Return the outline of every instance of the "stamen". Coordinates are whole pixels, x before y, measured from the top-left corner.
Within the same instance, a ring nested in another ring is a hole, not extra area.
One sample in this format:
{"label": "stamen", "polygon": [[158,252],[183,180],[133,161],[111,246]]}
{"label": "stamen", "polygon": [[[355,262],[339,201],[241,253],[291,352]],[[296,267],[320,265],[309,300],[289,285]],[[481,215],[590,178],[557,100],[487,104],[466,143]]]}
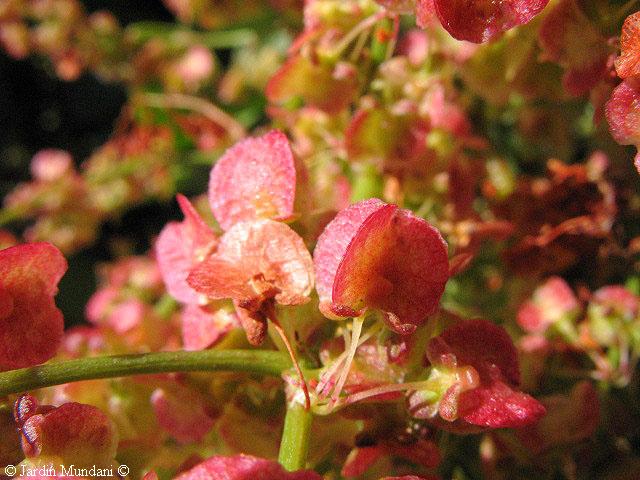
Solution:
{"label": "stamen", "polygon": [[348,351],[348,354],[343,368],[338,381],[334,389],[332,396],[332,399],[334,406],[337,401],[345,383],[358,346],[364,320],[364,316],[360,316],[353,319],[352,330],[352,336]]}
{"label": "stamen", "polygon": [[428,390],[429,385],[429,381],[417,381],[415,382],[410,382],[395,384],[384,385],[370,389],[358,392],[347,397],[341,405],[347,405],[361,401],[365,399],[383,394],[411,390]]}
{"label": "stamen", "polygon": [[[336,384],[332,381],[335,374],[343,363],[348,353],[348,349],[345,349],[335,360],[333,364],[327,371],[323,373],[316,388],[316,392],[321,399],[328,395],[330,388]],[[373,336],[377,334],[383,327],[382,322],[376,322],[366,333],[361,336],[358,342],[358,347],[362,345]],[[346,342],[344,346],[348,345]]]}

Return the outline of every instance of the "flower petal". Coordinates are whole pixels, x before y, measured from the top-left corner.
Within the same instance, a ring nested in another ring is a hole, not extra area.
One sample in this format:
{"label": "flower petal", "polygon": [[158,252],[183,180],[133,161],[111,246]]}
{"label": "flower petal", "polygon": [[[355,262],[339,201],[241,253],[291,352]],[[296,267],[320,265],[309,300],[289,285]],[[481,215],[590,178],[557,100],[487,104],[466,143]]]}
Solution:
{"label": "flower petal", "polygon": [[63,336],[64,323],[62,314],[56,307],[53,297],[57,291],[57,284],[67,268],[66,260],[57,248],[47,242],[19,245],[0,251],[0,370],[12,369],[26,367],[42,363],[55,355]]}
{"label": "flower petal", "polygon": [[177,199],[185,217],[182,222],[172,222],[166,225],[161,232],[155,244],[156,257],[161,274],[168,291],[173,297],[184,303],[199,303],[201,296],[188,285],[186,279],[190,270],[196,262],[201,260],[214,249],[217,243],[217,238],[215,234],[199,215],[186,197],[178,194]]}
{"label": "flower petal", "polygon": [[465,40],[476,43],[484,43],[496,37],[505,31],[519,25],[527,23],[546,6],[549,0],[434,0],[437,15],[444,28],[455,38],[459,40]]}
{"label": "flower petal", "polygon": [[236,455],[231,457],[216,456],[212,457],[186,472],[176,477],[175,480],[245,480],[249,479],[256,480],[321,480],[321,476],[311,471],[287,472],[277,462],[246,455]]}
{"label": "flower petal", "polygon": [[407,210],[402,210],[390,205],[379,209],[367,218],[350,243],[336,272],[332,295],[334,305],[357,312],[366,307],[386,311],[387,326],[401,334],[409,333],[407,325],[419,326],[426,317],[436,310],[449,276],[449,267],[446,243],[436,229]]}
{"label": "flower petal", "polygon": [[232,147],[217,161],[211,172],[209,184],[209,200],[214,216],[224,230],[231,228],[236,223],[261,218],[268,218],[282,220],[291,217],[293,213],[296,181],[295,161],[287,138],[282,132],[274,130],[261,137],[245,139]]}
{"label": "flower petal", "polygon": [[626,78],[640,74],[640,12],[636,12],[627,17],[623,25],[620,41],[621,45],[621,52],[620,56],[616,58],[615,63],[616,72],[622,78]]}

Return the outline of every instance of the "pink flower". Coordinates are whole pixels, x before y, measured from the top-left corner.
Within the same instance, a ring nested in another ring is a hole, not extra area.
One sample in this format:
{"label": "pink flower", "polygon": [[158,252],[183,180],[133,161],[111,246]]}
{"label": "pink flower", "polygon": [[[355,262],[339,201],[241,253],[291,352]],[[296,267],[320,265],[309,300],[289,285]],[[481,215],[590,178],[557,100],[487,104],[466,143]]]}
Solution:
{"label": "pink flower", "polygon": [[174,480],[292,480],[322,480],[321,476],[311,471],[286,472],[277,462],[246,455],[236,455],[231,457],[217,456],[212,457],[189,470],[177,476]]}
{"label": "pink flower", "polygon": [[272,316],[271,308],[274,302],[283,305],[298,305],[307,302],[313,286],[314,280],[312,259],[301,238],[285,224],[266,219],[256,221],[237,223],[221,237],[218,249],[204,261],[193,268],[187,279],[188,284],[196,291],[212,299],[234,299],[241,322],[251,343],[260,344],[266,332],[266,320]]}
{"label": "pink flower", "polygon": [[541,286],[536,289],[531,300],[527,301],[520,307],[517,317],[518,324],[526,331],[534,333],[544,333],[549,326],[565,318],[571,319],[579,310],[580,306],[573,292],[567,283],[561,277],[551,277]]}

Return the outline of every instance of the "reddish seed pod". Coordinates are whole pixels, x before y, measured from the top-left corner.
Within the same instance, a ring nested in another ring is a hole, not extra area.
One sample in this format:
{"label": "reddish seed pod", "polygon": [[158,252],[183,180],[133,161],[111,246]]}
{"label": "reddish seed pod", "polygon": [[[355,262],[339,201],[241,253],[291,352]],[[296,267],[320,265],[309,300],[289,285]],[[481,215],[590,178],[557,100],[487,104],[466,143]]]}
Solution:
{"label": "reddish seed pod", "polygon": [[522,24],[526,24],[546,6],[549,0],[427,0],[417,0],[418,6],[418,11],[427,9],[433,1],[436,13],[443,27],[455,38],[459,40],[465,40],[475,43],[483,43],[494,39],[505,31]]}
{"label": "reddish seed pod", "polygon": [[[472,367],[474,371],[470,378],[468,370],[464,372],[463,381],[451,386],[441,401],[440,416],[451,421],[459,419],[468,425],[492,428],[507,428],[518,427],[534,423],[545,414],[544,406],[532,397],[517,390],[520,379],[517,352],[509,335],[504,329],[486,320],[467,320],[459,323],[447,329],[440,335],[431,340],[427,349],[427,357],[433,366],[443,365],[447,368],[457,368]],[[464,385],[465,378],[469,379],[468,385]]]}
{"label": "reddish seed pod", "polygon": [[0,371],[31,366],[44,362],[54,356],[62,339],[64,324],[62,313],[57,309],[53,298],[57,291],[57,285],[67,268],[67,263],[61,252],[51,244],[43,242],[19,245],[0,251]]}
{"label": "reddish seed pod", "polygon": [[389,328],[401,334],[410,334],[431,314],[435,312],[449,276],[449,268],[446,243],[436,229],[407,210],[403,210],[375,199],[371,199],[352,206],[340,213],[326,228],[319,240],[313,256],[318,276],[318,289],[323,313],[331,317],[360,316],[367,308],[384,312],[384,318]]}

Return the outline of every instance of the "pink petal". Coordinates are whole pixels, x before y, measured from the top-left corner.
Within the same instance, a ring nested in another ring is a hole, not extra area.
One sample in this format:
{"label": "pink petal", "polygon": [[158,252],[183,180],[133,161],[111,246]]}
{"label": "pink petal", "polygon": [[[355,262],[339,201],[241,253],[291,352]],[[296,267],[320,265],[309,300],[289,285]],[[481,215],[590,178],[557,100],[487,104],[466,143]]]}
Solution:
{"label": "pink petal", "polygon": [[455,38],[459,40],[465,40],[476,43],[484,43],[496,37],[505,31],[519,25],[527,23],[546,6],[549,0],[434,0],[435,7],[437,15],[444,28]]}
{"label": "pink petal", "polygon": [[637,77],[632,77],[625,80],[619,85],[614,90],[611,97],[605,107],[605,113],[613,138],[619,143],[623,145],[636,145],[640,144],[640,79]]}
{"label": "pink petal", "polygon": [[215,234],[199,215],[185,196],[178,195],[177,200],[186,218],[181,222],[172,222],[166,225],[161,232],[155,244],[156,257],[161,274],[168,291],[173,297],[184,303],[199,303],[201,296],[187,284],[186,278],[194,264],[204,259],[209,253],[215,249],[217,242],[217,238]]}
{"label": "pink petal", "polygon": [[184,349],[190,351],[202,350],[211,346],[223,336],[232,329],[239,326],[239,321],[235,314],[224,309],[220,309],[212,312],[203,307],[195,305],[186,305],[181,314],[182,328],[182,337]]}
{"label": "pink petal", "polygon": [[561,277],[551,277],[541,286],[537,288],[533,295],[532,300],[525,302],[518,311],[517,319],[518,323],[524,330],[534,333],[542,333],[551,325],[578,310],[580,306],[572,290],[566,282]]}
{"label": "pink petal", "polygon": [[593,302],[614,312],[630,321],[636,317],[640,305],[640,301],[638,297],[624,287],[619,285],[612,285],[600,288],[593,294]]}
{"label": "pink petal", "polygon": [[186,472],[176,477],[175,480],[289,480],[322,480],[321,476],[311,471],[286,472],[277,462],[246,455],[236,455],[231,457],[216,456],[212,457]]}
{"label": "pink petal", "polygon": [[232,147],[220,158],[212,169],[209,184],[209,201],[215,217],[223,229],[227,230],[238,222],[262,218],[268,218],[282,220],[291,217],[293,213],[296,181],[295,161],[287,138],[282,132],[275,130],[261,137],[245,139]]}
{"label": "pink petal", "polygon": [[455,354],[458,367],[466,365],[473,366],[480,374],[484,380],[495,377],[497,367],[499,375],[515,385],[519,383],[520,376],[518,362],[517,351],[511,338],[505,330],[489,321],[480,319],[462,321],[455,325],[446,329],[441,335],[431,340],[427,348],[427,357],[433,364],[438,364],[443,355]]}
{"label": "pink petal", "polygon": [[22,422],[21,429],[23,437],[23,446],[27,447],[25,452],[29,457],[35,456],[63,462],[66,466],[73,464],[81,468],[90,468],[94,466],[107,466],[111,464],[116,454],[118,444],[116,428],[108,417],[97,408],[92,406],[76,403],[66,403],[57,408],[47,407],[38,407],[35,414],[31,414]]}
{"label": "pink petal", "polygon": [[206,412],[203,399],[193,391],[183,388],[168,389],[158,388],[152,394],[150,400],[155,414],[161,427],[180,443],[200,442],[203,438],[213,427],[214,421]]}
{"label": "pink petal", "polygon": [[432,22],[433,22],[436,16],[435,4],[435,0],[416,0],[416,22],[419,27],[424,28],[428,26]]}

